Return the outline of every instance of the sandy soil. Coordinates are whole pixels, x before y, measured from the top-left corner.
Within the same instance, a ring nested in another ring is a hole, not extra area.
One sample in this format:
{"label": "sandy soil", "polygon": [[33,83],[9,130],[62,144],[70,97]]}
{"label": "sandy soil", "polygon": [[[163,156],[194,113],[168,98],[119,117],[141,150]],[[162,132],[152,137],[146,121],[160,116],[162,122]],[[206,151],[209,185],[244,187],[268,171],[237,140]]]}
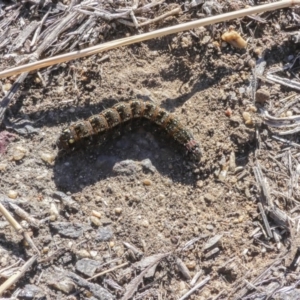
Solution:
{"label": "sandy soil", "polygon": [[[237,299],[245,280],[251,282],[289,248],[288,235],[284,235],[280,250],[274,240],[254,239],[251,233],[263,223],[256,204],[259,194],[252,168],[259,160],[272,188],[284,190],[287,178],[280,174],[280,168],[272,159],[283,149],[279,143],[271,139],[271,133],[261,122],[256,110],[262,106],[277,110],[284,105],[278,101],[294,92],[273,83],[260,81],[258,87],[271,95],[265,104],[255,103],[246,93],[252,74],[252,67],[259,54],[264,53],[268,70],[289,61],[289,56],[297,53],[298,46],[287,39],[287,34],[279,21],[290,15],[291,10],[262,14],[268,22],[260,23],[247,18],[232,22],[194,30],[111,51],[107,60],[101,61],[101,55],[96,55],[61,65],[51,73],[45,87],[34,73],[26,81],[16,100],[11,106],[6,118],[14,123],[18,119],[30,121],[36,133],[21,135],[8,128],[2,130],[14,134],[0,158],[1,169],[1,194],[10,195],[11,190],[17,192],[16,202],[38,220],[46,220],[36,228],[29,227],[34,243],[42,254],[38,262],[5,296],[9,297],[17,289],[24,291],[29,283],[39,287],[42,296],[23,299],[92,299],[93,293],[74,287],[68,294],[55,287],[57,269],[74,272],[85,278],[91,277],[78,271],[78,262],[87,258],[101,263],[101,267],[96,268],[95,274],[127,262],[127,266],[108,273],[91,281],[108,290],[117,299],[121,299],[125,288],[139,273],[129,266],[146,257],[157,254],[170,253],[159,264],[154,275],[144,279],[138,288],[135,299],[178,299],[191,288],[190,282],[181,270],[182,263],[186,266],[191,278],[201,270],[199,281],[209,275],[211,280],[188,299]],[[150,100],[176,115],[192,132],[201,145],[203,155],[200,164],[193,163],[171,138],[142,125],[116,138],[111,138],[103,145],[82,145],[75,151],[58,156],[56,141],[62,129],[74,122],[88,117],[121,101],[128,101],[134,99]],[[10,266],[20,258],[26,261],[34,253],[2,218],[0,230],[0,269]],[[248,41],[248,48],[239,50],[221,41],[220,35],[232,24]],[[166,21],[160,27],[188,21],[196,17],[200,9]],[[79,225],[74,231],[81,234],[73,238],[61,233],[62,222],[68,226]],[[110,39],[118,38],[129,31],[119,25],[110,31]],[[76,201],[71,205],[66,205],[56,194],[59,190]],[[286,270],[280,269],[274,276],[287,283]],[[254,124],[246,125],[242,115],[248,111]],[[278,205],[285,210],[293,206],[280,200]],[[264,137],[258,150],[256,131]],[[215,236],[220,239],[210,247],[206,245]],[[140,252],[129,249],[124,242],[136,247]],[[196,238],[198,239],[182,250],[183,245]],[[114,281],[120,288],[112,287]]]}

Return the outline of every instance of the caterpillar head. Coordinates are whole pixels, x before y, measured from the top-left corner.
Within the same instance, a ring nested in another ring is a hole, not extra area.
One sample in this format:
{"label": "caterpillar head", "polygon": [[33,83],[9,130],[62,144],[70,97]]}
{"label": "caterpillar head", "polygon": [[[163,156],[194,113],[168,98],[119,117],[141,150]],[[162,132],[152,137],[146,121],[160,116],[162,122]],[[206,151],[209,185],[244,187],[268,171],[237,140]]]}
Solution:
{"label": "caterpillar head", "polygon": [[69,149],[74,144],[75,140],[74,134],[72,132],[69,128],[67,128],[63,130],[58,140],[57,144],[59,148],[64,149]]}
{"label": "caterpillar head", "polygon": [[192,139],[187,144],[186,142],[185,146],[188,151],[196,161],[200,161],[202,155],[199,143]]}

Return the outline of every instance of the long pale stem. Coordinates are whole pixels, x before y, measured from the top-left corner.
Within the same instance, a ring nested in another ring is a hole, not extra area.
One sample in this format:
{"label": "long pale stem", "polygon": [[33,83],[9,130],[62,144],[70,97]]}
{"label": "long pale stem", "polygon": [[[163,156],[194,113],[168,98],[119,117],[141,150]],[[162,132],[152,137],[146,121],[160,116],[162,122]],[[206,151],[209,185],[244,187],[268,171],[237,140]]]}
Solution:
{"label": "long pale stem", "polygon": [[95,54],[116,48],[164,36],[192,29],[197,27],[209,25],[242,17],[267,11],[271,11],[300,4],[300,0],[284,0],[276,2],[244,9],[223,14],[202,19],[161,29],[146,33],[109,42],[81,50],[68,53],[52,57],[13,68],[0,72],[0,78],[2,78],[18,74],[23,72],[27,72],[35,70],[56,64]]}

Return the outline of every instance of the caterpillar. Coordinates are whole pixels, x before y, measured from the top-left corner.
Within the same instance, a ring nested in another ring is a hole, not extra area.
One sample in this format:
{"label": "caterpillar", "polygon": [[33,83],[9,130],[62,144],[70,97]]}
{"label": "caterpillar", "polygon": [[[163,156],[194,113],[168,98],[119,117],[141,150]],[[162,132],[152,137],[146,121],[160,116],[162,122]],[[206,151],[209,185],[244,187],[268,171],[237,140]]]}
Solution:
{"label": "caterpillar", "polygon": [[95,135],[104,134],[109,130],[121,124],[129,122],[130,120],[142,118],[147,119],[161,127],[180,144],[184,146],[188,153],[191,154],[194,159],[200,160],[201,156],[201,152],[199,144],[194,138],[191,132],[183,126],[174,114],[170,113],[151,102],[146,102],[138,100],[134,100],[127,102],[121,102],[116,104],[112,107],[103,111],[99,114],[91,116],[87,120],[79,121],[67,128],[63,129],[58,141],[59,148],[66,149],[72,149],[76,143],[82,140]]}

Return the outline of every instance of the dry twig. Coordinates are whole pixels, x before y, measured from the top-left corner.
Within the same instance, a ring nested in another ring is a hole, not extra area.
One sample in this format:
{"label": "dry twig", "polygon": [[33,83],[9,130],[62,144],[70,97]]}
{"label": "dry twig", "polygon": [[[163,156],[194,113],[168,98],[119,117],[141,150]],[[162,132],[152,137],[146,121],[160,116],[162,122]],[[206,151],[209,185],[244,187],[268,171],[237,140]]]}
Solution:
{"label": "dry twig", "polygon": [[17,222],[5,207],[0,203],[0,211],[6,219],[11,225],[18,233],[22,233],[24,238],[31,247],[39,254],[41,253],[39,251],[33,242],[31,238],[27,232],[25,232],[21,225]]}
{"label": "dry twig", "polygon": [[31,257],[18,271],[3,283],[0,287],[0,296],[10,287],[20,279],[25,273],[33,264],[37,259],[37,258],[36,254],[35,256]]}
{"label": "dry twig", "polygon": [[123,267],[127,266],[129,263],[127,262],[125,263],[124,263],[120,265],[116,266],[112,268],[99,273],[87,279],[89,281],[93,279],[97,278],[111,272]]}
{"label": "dry twig", "polygon": [[189,291],[183,296],[178,300],[184,300],[186,299],[193,293],[197,290],[201,288],[210,280],[210,276],[207,276],[206,278],[196,285]]}
{"label": "dry twig", "polygon": [[125,46],[168,35],[192,29],[197,27],[210,25],[258,13],[275,10],[300,4],[300,0],[285,0],[276,2],[231,12],[194,21],[165,28],[135,36],[124,38],[88,48],[86,49],[65,54],[20,66],[0,72],[0,78],[4,78],[10,76],[39,69],[56,64],[91,55],[110,50],[119,47]]}

